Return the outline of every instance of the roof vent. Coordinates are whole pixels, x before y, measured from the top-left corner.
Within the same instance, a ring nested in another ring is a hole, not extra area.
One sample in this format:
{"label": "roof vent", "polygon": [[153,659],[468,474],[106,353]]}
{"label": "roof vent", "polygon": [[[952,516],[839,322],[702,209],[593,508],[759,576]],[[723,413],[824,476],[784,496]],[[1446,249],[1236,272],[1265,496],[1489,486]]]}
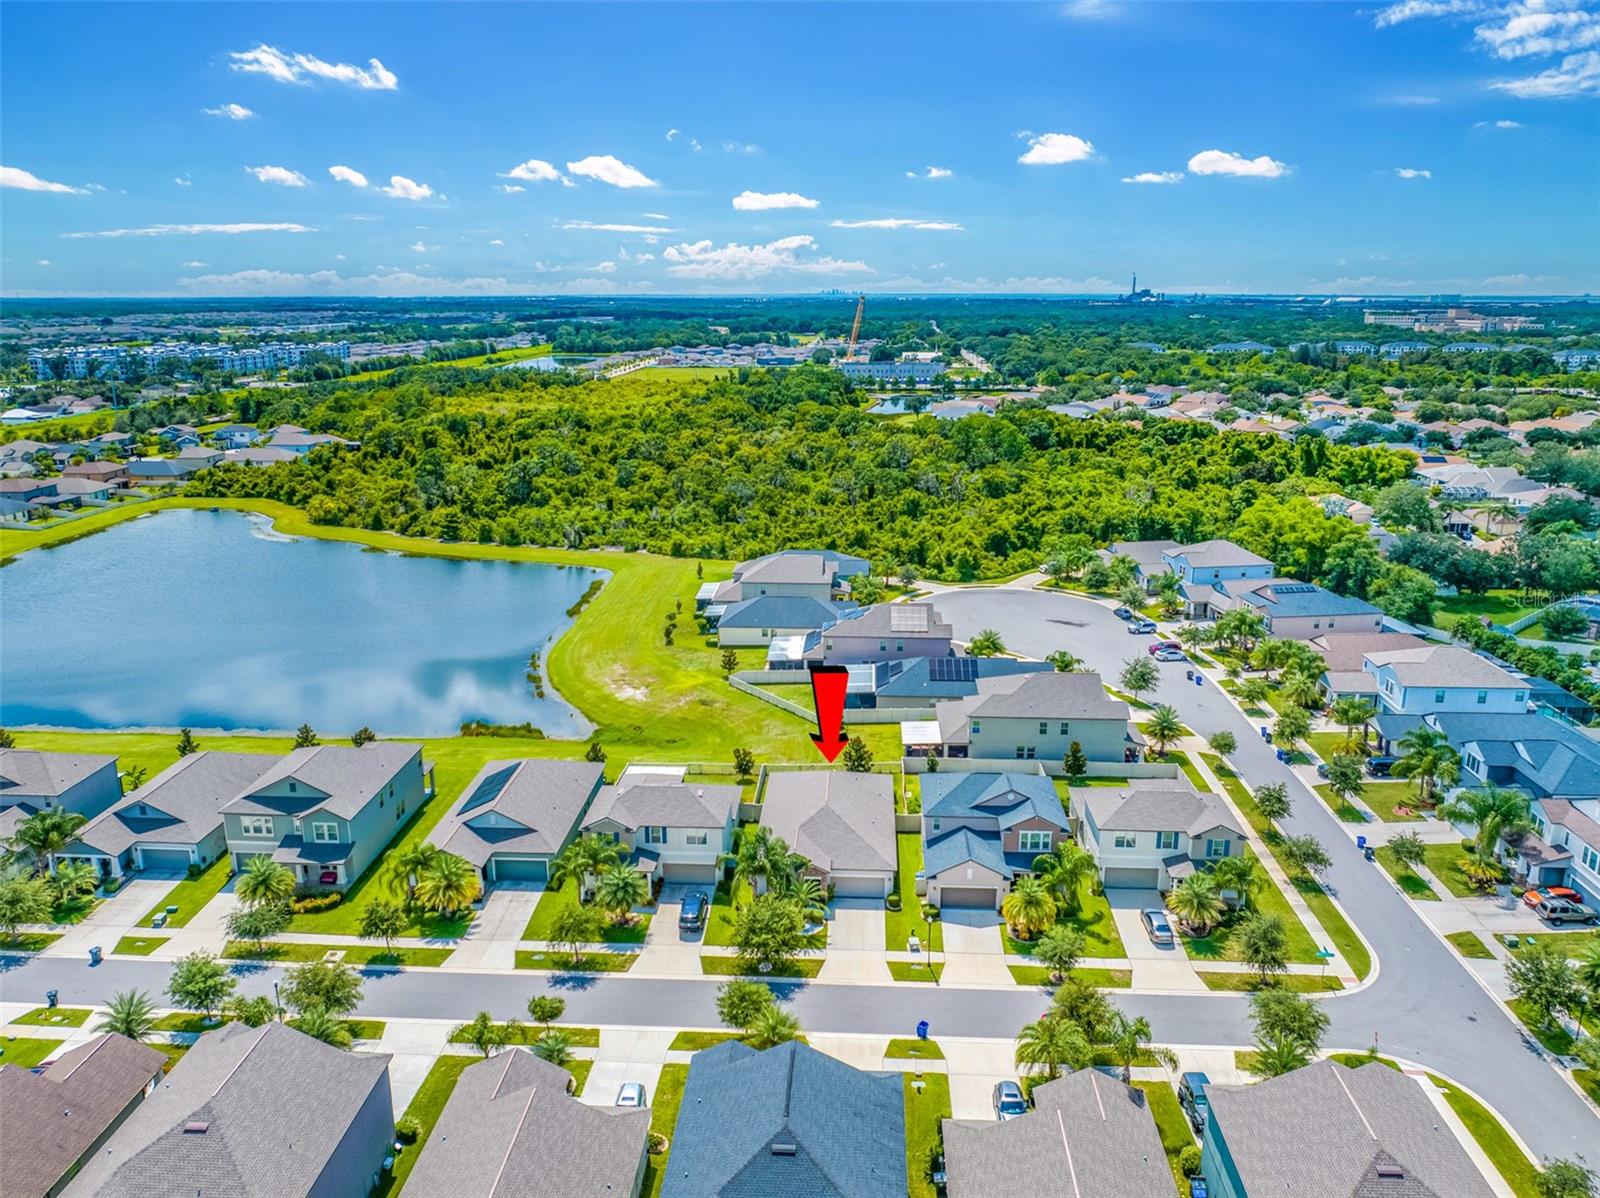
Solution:
{"label": "roof vent", "polygon": [[790,1141],[774,1141],[770,1148],[771,1154],[777,1156],[793,1156],[797,1154],[797,1143]]}
{"label": "roof vent", "polygon": [[1376,1168],[1376,1174],[1379,1178],[1390,1179],[1404,1179],[1406,1175],[1404,1169],[1398,1165],[1390,1164],[1378,1164]]}
{"label": "roof vent", "polygon": [[208,1120],[192,1120],[185,1123],[183,1127],[184,1134],[204,1134],[208,1131],[210,1124]]}

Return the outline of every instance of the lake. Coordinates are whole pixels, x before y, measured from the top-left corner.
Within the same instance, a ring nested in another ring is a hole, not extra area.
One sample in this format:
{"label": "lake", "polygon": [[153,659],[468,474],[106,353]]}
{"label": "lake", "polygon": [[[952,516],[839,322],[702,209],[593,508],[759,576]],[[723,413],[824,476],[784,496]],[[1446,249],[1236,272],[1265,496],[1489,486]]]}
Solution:
{"label": "lake", "polygon": [[552,736],[583,737],[591,726],[547,684],[540,699],[526,677],[529,655],[538,649],[543,672],[554,640],[573,622],[565,613],[605,571],[527,563],[464,561],[374,551],[352,544],[281,535],[265,517],[226,511],[179,510],[147,515],[60,547],[24,553],[0,570],[0,726],[149,727],[291,730],[308,721],[325,739],[345,738],[364,724],[385,735],[453,736],[463,722],[530,723]]}

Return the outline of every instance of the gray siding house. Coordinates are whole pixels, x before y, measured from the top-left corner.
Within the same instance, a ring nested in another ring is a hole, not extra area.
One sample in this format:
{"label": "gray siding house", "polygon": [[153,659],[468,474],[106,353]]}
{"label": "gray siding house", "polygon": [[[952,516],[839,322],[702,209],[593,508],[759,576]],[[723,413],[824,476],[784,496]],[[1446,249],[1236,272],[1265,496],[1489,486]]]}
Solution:
{"label": "gray siding house", "polygon": [[1132,779],[1122,788],[1091,788],[1073,791],[1073,814],[1078,840],[1096,861],[1104,887],[1154,888],[1164,892],[1177,880],[1222,859],[1245,855],[1246,833],[1223,800],[1215,795],[1198,793],[1182,779]]}
{"label": "gray siding house", "polygon": [[550,862],[566,846],[603,783],[603,766],[599,763],[528,759],[487,762],[465,789],[460,799],[428,835],[429,842],[476,865],[486,886],[505,881],[547,882]]}
{"label": "gray siding house", "polygon": [[952,627],[942,619],[930,603],[881,603],[845,614],[833,624],[808,638],[804,654],[805,661],[819,661],[831,664],[859,664],[922,657],[944,657],[952,655]]}
{"label": "gray siding house", "polygon": [[1127,703],[1108,695],[1097,674],[1055,672],[979,678],[976,694],[936,704],[941,742],[947,756],[991,760],[1036,760],[1060,762],[1073,742],[1077,742],[1090,762],[1124,762],[1137,758],[1137,745],[1130,739]]}
{"label": "gray siding house", "polygon": [[693,784],[652,779],[647,774],[632,778],[625,774],[616,785],[601,788],[582,824],[582,831],[602,835],[631,851],[630,863],[654,881],[714,884],[722,870],[722,858],[731,850],[741,792],[738,785]]}
{"label": "gray siding house", "polygon": [[827,770],[770,771],[761,802],[761,823],[812,863],[806,874],[817,878],[824,887],[832,886],[837,897],[884,898],[892,889],[897,867],[893,781],[891,775]]}
{"label": "gray siding house", "polygon": [[122,794],[115,756],[56,753],[17,749],[0,749],[0,810],[19,807],[31,813],[50,807],[59,807],[91,819],[112,805]]}
{"label": "gray siding house", "polygon": [[226,842],[237,870],[252,856],[267,855],[290,867],[300,885],[309,889],[343,887],[362,875],[433,791],[432,767],[423,765],[420,746],[376,741],[360,748],[322,745],[293,751],[222,808]]}

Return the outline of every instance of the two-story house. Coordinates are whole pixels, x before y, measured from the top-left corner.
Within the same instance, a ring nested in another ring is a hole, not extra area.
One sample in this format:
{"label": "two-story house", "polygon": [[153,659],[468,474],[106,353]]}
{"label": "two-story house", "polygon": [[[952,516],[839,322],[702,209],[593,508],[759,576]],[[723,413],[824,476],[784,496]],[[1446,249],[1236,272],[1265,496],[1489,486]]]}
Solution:
{"label": "two-story house", "polygon": [[23,820],[40,810],[59,807],[91,820],[114,803],[122,794],[115,756],[58,753],[16,749],[0,749],[0,843],[9,840]]}
{"label": "two-story house", "polygon": [[642,773],[631,779],[626,772],[615,785],[601,787],[582,822],[582,832],[607,836],[629,851],[629,862],[655,882],[714,884],[721,875],[723,857],[731,851],[741,792],[739,785],[696,784],[665,780]]}
{"label": "two-story house", "polygon": [[527,759],[486,763],[445,816],[427,836],[430,843],[477,866],[486,886],[508,881],[546,882],[551,862],[574,836],[579,822],[603,783],[603,765],[595,762]]}
{"label": "two-story house", "polygon": [[1104,887],[1169,890],[1175,881],[1220,860],[1245,854],[1246,834],[1224,801],[1216,795],[1198,793],[1184,781],[1168,779],[1133,779],[1120,788],[1090,788],[1073,791],[1073,816],[1078,840],[1096,861]]}
{"label": "two-story house", "polygon": [[1249,581],[1216,584],[1215,590],[1226,593],[1233,601],[1228,607],[1245,606],[1263,617],[1267,634],[1278,638],[1304,641],[1330,633],[1378,634],[1382,632],[1384,613],[1376,606],[1354,597],[1340,595],[1315,584],[1292,579],[1272,579],[1264,582]]}
{"label": "two-story house", "polygon": [[1431,645],[1419,648],[1364,653],[1363,669],[1373,676],[1381,712],[1417,716],[1449,712],[1524,714],[1528,709],[1529,688],[1524,681],[1474,652],[1452,646]]}
{"label": "two-story house", "polygon": [[869,572],[870,564],[863,558],[826,550],[785,550],[737,564],[730,580],[704,584],[696,594],[697,608],[717,627],[719,644],[726,646],[767,645],[775,638],[799,635],[825,627],[854,605],[844,605],[849,596],[848,577]]}
{"label": "two-story house", "polygon": [[965,773],[930,773],[922,777],[922,829],[927,900],[935,906],[997,910],[1018,874],[1030,874],[1035,857],[1050,852],[1067,834],[1067,816],[1051,779],[1039,774]]}
{"label": "two-story house", "polygon": [[944,756],[991,760],[1061,761],[1072,744],[1077,743],[1089,762],[1126,762],[1137,758],[1137,745],[1130,739],[1127,703],[1108,695],[1097,674],[1049,672],[978,678],[975,693],[935,704]]}
{"label": "two-story house", "polygon": [[1275,568],[1272,562],[1229,541],[1218,539],[1170,549],[1163,554],[1163,560],[1171,572],[1177,575],[1188,614],[1193,618],[1205,618],[1227,608],[1226,600],[1217,604],[1214,589],[1217,584],[1252,579],[1268,580],[1273,577]]}
{"label": "two-story house", "polygon": [[291,868],[299,885],[309,889],[342,887],[351,884],[369,867],[433,791],[432,766],[422,762],[420,746],[379,741],[358,748],[324,745],[294,750],[222,808],[225,839],[236,869],[242,869],[250,857],[265,855]]}
{"label": "two-story house", "polygon": [[1135,578],[1148,592],[1153,591],[1160,576],[1172,572],[1165,555],[1182,548],[1178,542],[1165,539],[1142,541],[1114,541],[1105,549],[1098,552],[1097,556],[1108,563],[1115,557],[1126,557],[1135,563]]}
{"label": "two-story house", "polygon": [[769,647],[767,669],[804,669],[812,662],[847,665],[862,665],[919,658],[943,658],[953,656],[952,629],[929,603],[882,603],[870,607],[844,610],[819,630],[773,638]]}

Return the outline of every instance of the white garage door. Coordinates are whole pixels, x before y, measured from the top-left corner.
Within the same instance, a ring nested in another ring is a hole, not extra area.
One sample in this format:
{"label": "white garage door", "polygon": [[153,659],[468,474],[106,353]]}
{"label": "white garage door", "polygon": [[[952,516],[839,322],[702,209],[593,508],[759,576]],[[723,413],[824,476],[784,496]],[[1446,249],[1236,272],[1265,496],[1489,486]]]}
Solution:
{"label": "white garage door", "polygon": [[1108,868],[1105,872],[1103,885],[1107,888],[1130,888],[1155,889],[1158,885],[1158,871],[1153,868],[1144,869],[1138,868]]}
{"label": "white garage door", "polygon": [[835,874],[832,878],[836,897],[857,897],[882,898],[887,892],[887,879],[881,875],[845,875]]}
{"label": "white garage door", "polygon": [[997,895],[994,887],[951,887],[941,887],[940,896],[940,908],[975,908],[991,910],[995,909],[997,904]]}
{"label": "white garage door", "polygon": [[716,866],[712,864],[678,863],[664,863],[661,868],[663,878],[669,882],[691,882],[714,883],[716,879]]}

